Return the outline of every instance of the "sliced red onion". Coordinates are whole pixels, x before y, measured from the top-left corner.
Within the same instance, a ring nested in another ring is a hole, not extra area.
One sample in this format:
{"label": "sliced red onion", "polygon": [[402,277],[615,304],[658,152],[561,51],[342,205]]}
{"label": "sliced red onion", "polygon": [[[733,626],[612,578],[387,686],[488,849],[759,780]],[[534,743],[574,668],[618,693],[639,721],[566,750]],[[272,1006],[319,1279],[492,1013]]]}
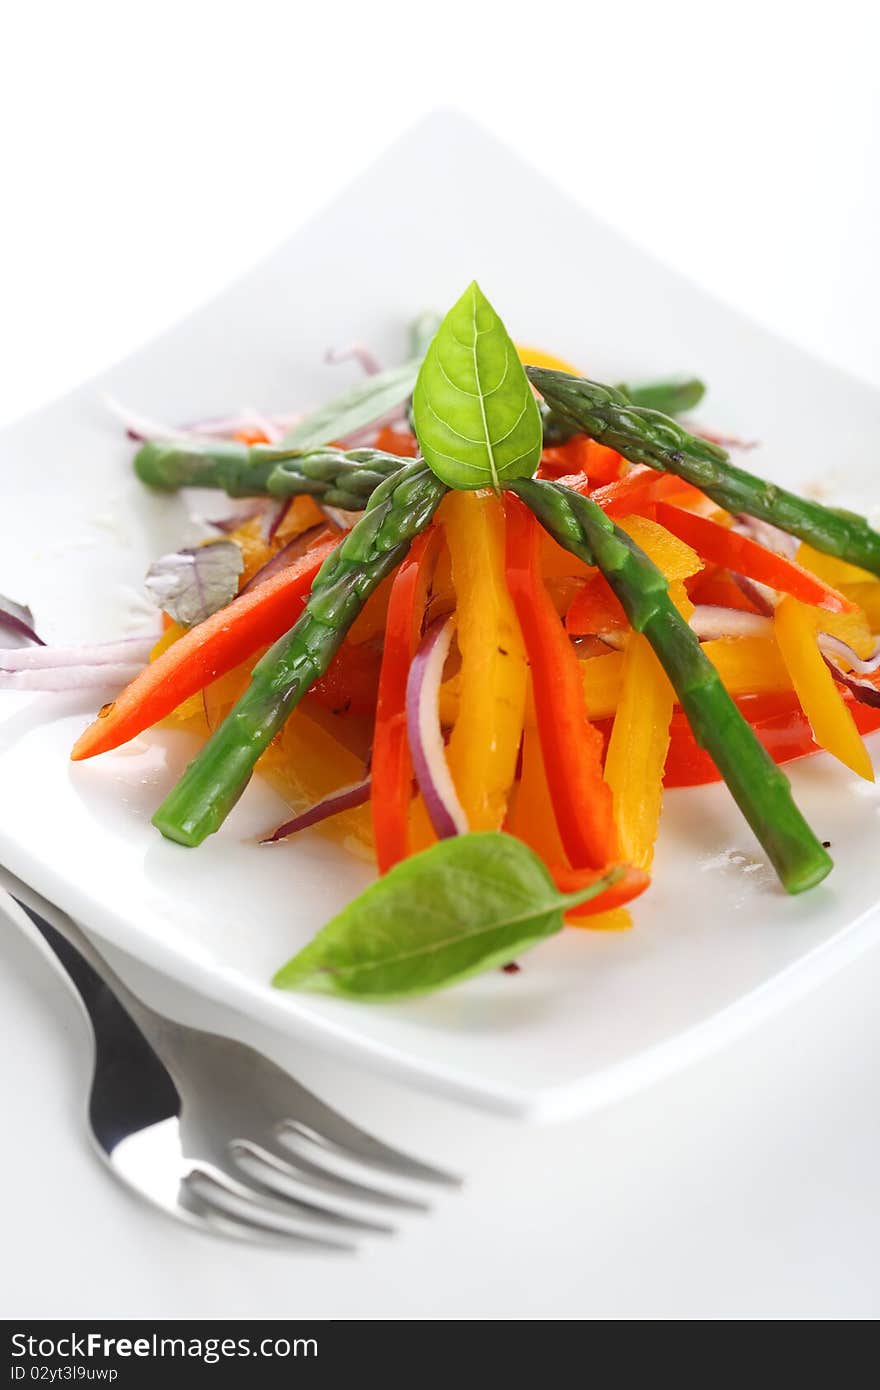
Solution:
{"label": "sliced red onion", "polygon": [[259,515],[263,514],[265,510],[265,504],[261,501],[250,503],[224,518],[206,520],[204,523],[226,534],[230,534],[248,521]]}
{"label": "sliced red onion", "polygon": [[349,530],[360,520],[362,513],[347,510],[323,504],[319,500],[318,505],[320,510],[328,521],[341,533]]}
{"label": "sliced red onion", "polygon": [[131,410],[110,396],[105,394],[104,403],[107,409],[123,424],[129,437],[139,442],[156,441],[182,441],[188,438],[191,432],[186,430],[172,427]]}
{"label": "sliced red onion", "polygon": [[322,523],[318,523],[287,542],[252,576],[239,592],[239,597],[253,588],[269,579],[282,570],[288,567],[305,553],[318,539],[321,535],[330,530]]}
{"label": "sliced red onion", "polygon": [[23,642],[28,642],[41,646],[45,645],[34,629],[33,615],[30,608],[0,594],[0,630],[5,630],[15,639],[17,645]]}
{"label": "sliced red onion", "polygon": [[262,432],[272,444],[303,418],[303,411],[284,414],[268,414],[248,406],[233,415],[195,421],[180,427],[188,437],[195,436],[207,438],[231,438],[244,431],[256,429]]}
{"label": "sliced red onion", "polygon": [[264,435],[267,443],[276,443],[282,436],[283,430],[273,418],[252,407],[246,407],[242,413],[244,421],[244,429],[251,428],[258,431]]}
{"label": "sliced red onion", "polygon": [[406,701],[407,729],[415,776],[435,831],[440,838],[467,832],[469,828],[466,816],[458,798],[447,763],[439,713],[439,692],[445,663],[454,629],[454,618],[438,620],[429,628],[413,659],[407,680]]}
{"label": "sliced red onion", "polygon": [[[870,706],[880,707],[880,689],[874,682],[844,671],[822,650],[823,659],[831,672],[835,680],[851,692],[855,699]],[[820,640],[820,652],[823,645]]]}
{"label": "sliced red onion", "polygon": [[92,689],[119,689],[134,679],[143,668],[143,662],[135,664],[119,663],[78,666],[69,665],[49,668],[17,670],[0,670],[0,689],[26,691],[59,692]]}
{"label": "sliced red onion", "polygon": [[773,615],[781,600],[782,596],[780,592],[760,582],[747,577],[737,572],[730,571],[731,577],[744,596],[749,600],[759,613],[769,617]]}
{"label": "sliced red onion", "polygon": [[261,844],[272,844],[319,823],[346,810],[365,804],[369,799],[371,792],[371,779],[367,777],[361,781],[332,793],[298,815],[279,826],[271,835],[260,841]]}
{"label": "sliced red onion", "polygon": [[325,354],[325,361],[329,364],[338,364],[352,360],[358,363],[366,375],[375,375],[380,372],[381,366],[374,354],[364,345],[357,341],[347,345],[328,349]]}
{"label": "sliced red onion", "polygon": [[292,499],[271,500],[264,506],[261,516],[261,523],[260,530],[261,538],[266,544],[270,544],[283,520],[286,516]]}
{"label": "sliced red onion", "polygon": [[302,418],[302,412],[275,415],[266,414],[251,407],[245,408],[233,415],[200,420],[180,426],[172,426],[132,410],[107,394],[104,398],[105,406],[124,426],[129,437],[139,442],[173,440],[183,441],[194,437],[205,438],[229,438],[247,429],[258,429],[272,442],[276,442],[282,435]]}
{"label": "sliced red onion", "polygon": [[854,649],[842,640],[826,632],[818,632],[818,644],[824,656],[839,656],[849,664],[857,675],[869,675],[880,669],[880,646],[876,647],[872,654],[866,659],[860,659]]}
{"label": "sliced red onion", "polygon": [[697,605],[689,621],[689,625],[701,641],[738,637],[768,636],[772,634],[772,622],[768,617],[755,613],[750,613],[737,609],[713,605]]}
{"label": "sliced red onion", "polygon": [[608,629],[600,631],[596,636],[606,647],[620,651],[624,650],[628,641],[629,633],[627,629],[621,628],[616,629]]}
{"label": "sliced red onion", "polygon": [[8,673],[15,672],[94,668],[123,665],[144,666],[158,637],[156,632],[108,642],[68,647],[51,647],[44,644],[37,647],[0,650],[0,671]]}
{"label": "sliced red onion", "polygon": [[799,543],[798,539],[772,524],[761,519],[741,513],[736,515],[735,523],[732,529],[737,533],[752,539],[765,548],[791,559],[798,549]]}

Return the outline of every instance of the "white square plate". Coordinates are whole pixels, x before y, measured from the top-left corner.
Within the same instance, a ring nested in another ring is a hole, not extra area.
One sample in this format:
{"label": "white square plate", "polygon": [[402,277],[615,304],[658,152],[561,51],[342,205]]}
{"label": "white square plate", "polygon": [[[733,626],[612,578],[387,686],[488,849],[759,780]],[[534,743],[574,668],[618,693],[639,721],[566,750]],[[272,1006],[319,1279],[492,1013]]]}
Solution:
{"label": "white square plate", "polygon": [[[424,1000],[373,1007],[274,992],[267,983],[273,971],[369,879],[369,869],[312,832],[271,853],[257,848],[253,836],[284,814],[275,795],[255,781],[222,831],[196,852],[171,845],[150,828],[149,816],[193,749],[183,735],[149,735],[120,752],[74,768],[68,750],[94,708],[93,698],[0,696],[0,861],[111,942],[220,1000],[342,1054],[478,1104],[536,1118],[563,1118],[610,1099],[716,1045],[861,948],[876,934],[880,876],[876,791],[822,755],[791,768],[797,798],[820,837],[832,840],[837,869],[824,886],[799,899],[784,896],[723,786],[668,793],[653,887],[635,907],[636,928],[626,935],[570,930],[531,953],[517,977],[496,973]],[[822,478],[840,503],[870,506],[873,464],[880,431],[880,396],[761,331],[627,244],[462,117],[444,112],[418,126],[332,206],[228,292],[112,371],[5,432],[0,447],[3,530],[0,591],[30,602],[49,640],[104,638],[119,633],[149,560],[179,540],[184,518],[180,501],[148,495],[131,474],[131,448],[99,401],[104,390],[148,415],[173,421],[221,413],[241,403],[282,411],[309,406],[339,389],[345,369],[321,365],[326,346],[362,338],[392,363],[404,350],[404,325],[419,309],[447,306],[476,275],[518,339],[545,346],[610,381],[687,370],[711,383],[705,417],[719,428],[761,440],[753,465],[794,486]]]}

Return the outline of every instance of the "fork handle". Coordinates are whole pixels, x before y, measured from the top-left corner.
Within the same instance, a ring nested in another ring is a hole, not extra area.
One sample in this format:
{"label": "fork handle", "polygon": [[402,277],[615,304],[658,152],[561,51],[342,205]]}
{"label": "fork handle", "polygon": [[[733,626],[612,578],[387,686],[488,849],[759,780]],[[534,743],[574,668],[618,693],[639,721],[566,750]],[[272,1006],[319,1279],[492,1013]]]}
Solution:
{"label": "fork handle", "polygon": [[54,955],[78,993],[93,1024],[95,1020],[94,1009],[102,1004],[108,990],[119,1004],[133,1019],[139,1028],[148,1027],[156,1016],[128,987],[94,946],[88,936],[64,912],[0,865],[0,887],[25,913]]}

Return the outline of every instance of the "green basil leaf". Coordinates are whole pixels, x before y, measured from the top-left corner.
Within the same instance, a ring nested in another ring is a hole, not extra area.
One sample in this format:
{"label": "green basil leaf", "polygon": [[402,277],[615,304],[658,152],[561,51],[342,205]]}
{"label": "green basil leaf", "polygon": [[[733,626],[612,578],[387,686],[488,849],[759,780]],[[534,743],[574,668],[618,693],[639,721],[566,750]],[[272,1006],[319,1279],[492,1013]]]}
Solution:
{"label": "green basil leaf", "polygon": [[623,870],[614,869],[578,894],[560,895],[542,861],[519,840],[497,831],[453,836],[398,864],[339,913],[305,948],[275,974],[273,985],[367,1000],[385,1000],[413,996],[453,984],[479,972],[499,966],[563,927],[563,909],[597,895],[619,878]]}
{"label": "green basil leaf", "polygon": [[421,357],[415,357],[400,366],[374,374],[355,384],[339,396],[312,412],[286,433],[279,447],[302,449],[309,449],[336,441],[375,422],[388,412],[405,401],[412,392],[419,372]]}
{"label": "green basil leaf", "polygon": [[474,281],[445,317],[426,354],[413,395],[413,417],[421,449],[426,462],[444,483],[458,489],[496,488],[515,479],[532,476],[539,462],[542,445],[542,428],[537,403],[505,326]]}

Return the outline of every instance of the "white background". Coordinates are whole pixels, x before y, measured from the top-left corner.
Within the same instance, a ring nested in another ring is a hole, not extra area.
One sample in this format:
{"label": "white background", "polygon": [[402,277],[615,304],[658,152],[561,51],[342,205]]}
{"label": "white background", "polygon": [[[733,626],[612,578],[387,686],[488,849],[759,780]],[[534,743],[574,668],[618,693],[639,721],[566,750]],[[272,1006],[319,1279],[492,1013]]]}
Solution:
{"label": "white background", "polygon": [[[550,4],[337,5],[153,3],[7,6],[0,36],[3,217],[0,223],[0,419],[11,419],[92,374],[214,293],[274,245],[420,114],[440,104],[460,105],[611,223],[710,289],[820,355],[880,384],[880,191],[880,101],[866,5]],[[163,1226],[110,1187],[78,1138],[78,1086],[87,1056],[75,1010],[24,942],[11,936],[1,975],[4,1228],[0,1314],[27,1316],[869,1317],[880,1313],[877,1180],[880,957],[875,953],[736,1047],[608,1113],[563,1129],[526,1132],[347,1076],[315,1056],[287,1057],[314,1085],[393,1138],[405,1103],[412,1146],[465,1162],[469,1191],[383,1249],[373,1246],[355,1263],[292,1260],[215,1245]]]}

